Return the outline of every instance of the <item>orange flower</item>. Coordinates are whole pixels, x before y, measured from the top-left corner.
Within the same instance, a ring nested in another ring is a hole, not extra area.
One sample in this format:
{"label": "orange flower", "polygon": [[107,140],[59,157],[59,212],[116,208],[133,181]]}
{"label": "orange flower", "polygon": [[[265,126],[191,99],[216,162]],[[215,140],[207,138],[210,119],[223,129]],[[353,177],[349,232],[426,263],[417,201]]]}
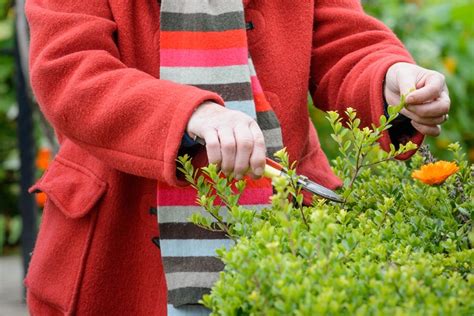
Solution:
{"label": "orange flower", "polygon": [[460,169],[458,167],[455,162],[440,161],[424,165],[418,170],[413,171],[412,177],[421,181],[426,184],[433,185],[441,184],[450,176],[455,173]]}
{"label": "orange flower", "polygon": [[35,197],[37,205],[42,208],[43,208],[47,198],[46,194],[43,192],[38,192]]}
{"label": "orange flower", "polygon": [[36,161],[36,165],[38,169],[42,170],[46,170],[51,160],[51,156],[52,154],[50,149],[46,148],[40,148],[37,154]]}

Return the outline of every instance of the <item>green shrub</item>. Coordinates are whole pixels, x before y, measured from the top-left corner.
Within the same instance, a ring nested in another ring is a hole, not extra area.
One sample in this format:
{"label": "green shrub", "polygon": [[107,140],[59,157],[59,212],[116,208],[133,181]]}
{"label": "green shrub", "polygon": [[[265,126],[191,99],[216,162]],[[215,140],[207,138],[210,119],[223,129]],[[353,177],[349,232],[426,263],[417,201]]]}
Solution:
{"label": "green shrub", "polygon": [[[301,188],[296,185],[296,176],[284,151],[277,154],[281,162],[289,170],[290,178],[277,178],[272,180],[276,191],[271,200],[271,205],[259,212],[238,205],[238,199],[245,186],[245,181],[234,182],[219,175],[215,166],[203,167],[204,176],[194,170],[188,156],[181,157],[182,170],[187,178],[198,191],[198,201],[218,221],[212,221],[206,216],[194,215],[192,219],[194,223],[207,228],[224,230],[236,242],[232,248],[219,250],[218,255],[227,265],[211,293],[203,298],[203,303],[211,309],[213,315],[468,315],[474,315],[473,232],[472,224],[473,202],[473,167],[467,164],[458,144],[451,145],[450,149],[460,170],[438,186],[430,186],[411,178],[412,171],[424,164],[429,157],[425,154],[416,154],[409,164],[392,159],[397,155],[415,148],[411,143],[386,153],[379,148],[377,140],[401,108],[392,107],[390,119],[381,118],[380,127],[360,128],[354,110],[347,110],[348,124],[344,127],[337,113],[329,113],[329,121],[334,131],[333,137],[339,145],[340,155],[334,162],[335,170],[344,181],[344,186],[340,193],[345,197],[345,204],[339,204],[316,199],[311,207],[302,206]],[[216,195],[223,199],[225,209],[215,205]]]}

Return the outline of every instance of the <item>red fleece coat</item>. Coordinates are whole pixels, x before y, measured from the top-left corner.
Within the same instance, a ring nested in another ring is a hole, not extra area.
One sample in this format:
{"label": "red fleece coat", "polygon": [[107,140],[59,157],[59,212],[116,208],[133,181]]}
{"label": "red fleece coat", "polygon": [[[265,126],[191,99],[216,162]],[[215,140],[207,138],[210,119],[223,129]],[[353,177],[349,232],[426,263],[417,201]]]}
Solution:
{"label": "red fleece coat", "polygon": [[[166,315],[166,293],[159,248],[152,242],[159,235],[156,220],[156,182],[160,181],[172,185],[185,185],[176,176],[176,157],[186,125],[194,109],[207,99],[223,104],[220,96],[200,89],[159,79],[159,2],[155,0],[118,1],[28,0],[26,10],[31,29],[31,82],[42,111],[55,129],[60,143],[60,151],[43,177],[32,187],[31,191],[44,191],[48,196],[39,235],[25,283],[28,289],[28,304],[32,315]],[[384,25],[363,13],[359,0],[311,1],[256,0],[246,4],[246,20],[253,23],[254,29],[248,31],[249,46],[262,86],[281,123],[284,141],[291,158],[299,161],[299,171],[317,182],[333,188],[341,182],[333,175],[308,117],[307,94],[309,90],[318,106],[325,110],[344,110],[348,105],[357,109],[365,124],[376,122],[383,113],[382,81],[389,66],[397,62],[413,62],[404,47]],[[387,134],[381,142],[386,149],[391,140]],[[417,135],[413,140],[420,143],[423,136]]]}

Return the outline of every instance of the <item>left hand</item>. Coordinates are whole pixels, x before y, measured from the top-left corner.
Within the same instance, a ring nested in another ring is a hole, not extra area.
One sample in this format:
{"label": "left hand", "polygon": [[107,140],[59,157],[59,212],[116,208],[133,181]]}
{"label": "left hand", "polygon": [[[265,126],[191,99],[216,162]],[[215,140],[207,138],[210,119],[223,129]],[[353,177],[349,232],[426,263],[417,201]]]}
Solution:
{"label": "left hand", "polygon": [[[384,93],[387,104],[394,105],[400,103],[400,95],[406,95],[406,101],[407,107],[403,109],[400,113],[409,118],[414,128],[425,135],[438,136],[441,131],[441,124],[447,120],[450,107],[450,101],[448,89],[445,82],[445,77],[441,73],[412,64],[400,62],[393,65],[388,69],[385,79]],[[409,92],[414,89],[416,90]]]}

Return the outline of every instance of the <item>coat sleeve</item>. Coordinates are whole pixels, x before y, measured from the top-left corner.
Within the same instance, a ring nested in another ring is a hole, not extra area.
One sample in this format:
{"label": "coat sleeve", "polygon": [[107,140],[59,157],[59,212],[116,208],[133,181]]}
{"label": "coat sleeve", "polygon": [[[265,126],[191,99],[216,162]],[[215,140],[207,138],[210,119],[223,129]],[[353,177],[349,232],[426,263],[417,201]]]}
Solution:
{"label": "coat sleeve", "polygon": [[[400,62],[414,63],[413,59],[394,33],[382,23],[364,13],[359,0],[315,0],[315,7],[310,84],[310,90],[315,104],[323,110],[335,110],[341,113],[348,107],[356,109],[364,127],[379,122],[380,115],[384,115],[383,81],[388,68],[395,63]],[[415,131],[409,123],[397,126],[396,131],[384,134],[380,142],[383,149],[388,150],[390,143],[405,143],[410,140],[419,145],[423,142],[423,135]],[[397,157],[398,159],[408,159],[413,152]]]}
{"label": "coat sleeve", "polygon": [[92,1],[62,0],[28,0],[26,10],[31,32],[31,48],[30,67],[32,88],[42,111],[59,135],[63,135],[113,168],[128,173],[159,180],[171,184],[181,184],[176,178],[176,158],[187,123],[195,108],[207,99],[223,105],[223,100],[216,94],[193,87],[159,79],[137,69],[128,67],[121,61],[119,51],[114,40],[116,28],[107,0]]}

